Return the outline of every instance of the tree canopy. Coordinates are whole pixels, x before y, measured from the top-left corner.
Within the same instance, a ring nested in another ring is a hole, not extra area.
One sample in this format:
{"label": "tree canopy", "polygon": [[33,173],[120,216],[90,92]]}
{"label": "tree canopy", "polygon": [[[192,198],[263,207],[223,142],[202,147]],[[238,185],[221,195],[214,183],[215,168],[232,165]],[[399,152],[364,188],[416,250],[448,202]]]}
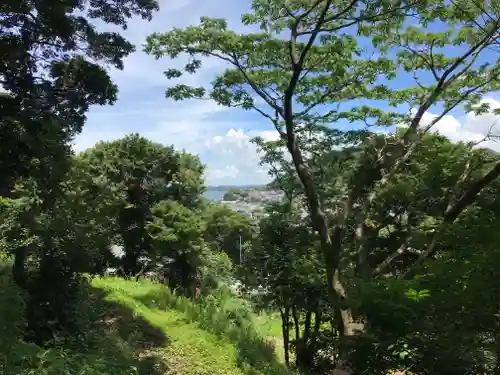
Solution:
{"label": "tree canopy", "polygon": [[87,2],[62,0],[54,1],[48,0],[33,2],[28,1],[6,0],[0,7],[0,44],[1,48],[0,82],[4,92],[0,94],[1,154],[2,163],[0,188],[2,196],[10,195],[17,177],[38,176],[38,182],[50,190],[49,182],[60,177],[63,166],[51,167],[54,163],[66,161],[69,151],[68,142],[81,131],[85,120],[85,114],[91,105],[113,104],[116,100],[118,89],[111,81],[105,67],[112,66],[119,69],[123,69],[123,59],[136,48],[117,32],[99,31],[94,24],[94,19],[126,29],[128,19],[134,15],[149,19],[158,7],[156,0],[137,1],[133,0],[122,1],[110,0]]}
{"label": "tree canopy", "polygon": [[165,146],[154,143],[136,134],[131,134],[119,140],[111,142],[102,142],[77,156],[78,160],[86,165],[91,174],[96,178],[105,178],[109,184],[122,192],[124,198],[116,214],[119,219],[125,254],[123,261],[123,272],[128,275],[137,274],[141,269],[138,259],[151,253],[151,245],[146,226],[155,205],[166,200],[171,200],[192,208],[200,204],[200,197],[205,188],[203,178],[203,167],[198,158],[188,154],[175,151],[172,146]]}
{"label": "tree canopy", "polygon": [[[288,151],[308,204],[313,227],[319,234],[331,291],[343,325],[343,337],[354,337],[359,326],[349,305],[346,286],[342,276],[341,265],[346,239],[345,234],[354,219],[357,229],[351,232],[357,247],[356,273],[363,277],[371,276],[367,266],[366,217],[385,187],[413,156],[422,138],[439,120],[458,107],[479,114],[492,110],[487,103],[481,102],[482,95],[498,90],[499,66],[495,58],[487,58],[496,46],[499,20],[495,2],[480,6],[472,2],[458,2],[453,5],[438,1],[396,2],[383,0],[370,2],[325,0],[321,1],[256,1],[252,2],[252,13],[242,15],[243,24],[260,26],[261,32],[238,33],[230,30],[224,19],[202,18],[200,24],[151,35],[145,51],[158,58],[166,56],[174,59],[185,53],[190,59],[183,70],[169,68],[166,78],[175,79],[185,72],[193,73],[201,67],[203,57],[210,56],[226,62],[229,67],[214,79],[210,87],[190,87],[183,84],[170,86],[166,92],[167,97],[177,100],[188,98],[209,98],[220,104],[259,112],[273,124],[281,139],[277,144]],[[340,195],[331,215],[321,196],[310,162],[314,149],[310,146],[325,141],[337,137],[337,144],[361,144],[364,155],[353,166],[354,172]],[[496,161],[480,175],[471,172],[472,163],[468,164],[457,181],[441,219],[440,230],[453,221],[500,172],[500,162]],[[399,124],[405,126],[405,130],[380,142],[373,130]],[[428,247],[411,267],[410,273],[435,252],[435,240],[431,240]],[[362,127],[344,132],[339,124],[347,123]],[[429,122],[423,118],[427,111],[438,111]]]}
{"label": "tree canopy", "polygon": [[[101,32],[93,23],[125,28],[133,15],[149,19],[158,6],[154,0],[6,1],[0,5],[0,202],[0,368],[7,374],[52,373],[52,363],[63,363],[64,372],[133,374],[164,372],[151,357],[155,352],[143,338],[157,335],[138,315],[154,309],[153,319],[177,333],[184,320],[192,327],[217,334],[217,345],[234,344],[234,361],[238,374],[327,373],[340,369],[356,375],[387,374],[500,374],[499,224],[500,154],[483,146],[495,138],[496,119],[500,112],[486,97],[498,93],[500,62],[498,54],[500,11],[498,1],[376,0],[253,0],[250,13],[241,16],[245,31],[230,28],[226,20],[203,17],[198,24],[148,36],[145,51],[157,58],[187,59],[183,68],[165,70],[167,80],[198,72],[207,56],[226,64],[208,86],[171,85],[165,92],[170,100],[203,99],[257,113],[274,128],[278,140],[253,139],[273,181],[267,187],[282,190],[283,199],[253,210],[264,213],[259,222],[203,197],[205,167],[198,156],[131,134],[115,141],[100,143],[74,156],[68,142],[82,130],[90,106],[114,104],[118,91],[105,69],[120,68],[134,47],[117,32]],[[131,328],[140,331],[141,351],[135,352],[120,339],[119,357],[131,355],[138,366],[87,363],[88,354],[106,348],[95,337],[111,331],[109,346]],[[436,131],[448,115],[475,115],[476,119],[494,119],[487,133],[468,142],[449,139]],[[113,296],[98,294],[89,283],[97,276],[118,291]],[[250,189],[229,189],[226,199],[257,199]],[[282,347],[263,326],[274,323],[274,315],[281,322]],[[170,365],[179,362],[182,347],[168,344],[174,357],[160,360]],[[66,352],[75,350],[83,366],[69,369]],[[284,366],[274,357],[272,341],[284,353]],[[134,305],[133,316],[113,317]],[[122,295],[121,286],[127,284],[135,291]],[[110,305],[119,293],[122,304]],[[99,312],[97,300],[108,308]]]}

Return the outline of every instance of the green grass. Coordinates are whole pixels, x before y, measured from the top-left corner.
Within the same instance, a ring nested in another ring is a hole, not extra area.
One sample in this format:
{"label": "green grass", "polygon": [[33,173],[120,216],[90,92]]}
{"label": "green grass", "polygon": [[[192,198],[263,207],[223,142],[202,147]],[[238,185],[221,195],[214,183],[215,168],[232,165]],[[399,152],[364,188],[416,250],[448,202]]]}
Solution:
{"label": "green grass", "polygon": [[144,282],[137,283],[120,279],[96,279],[93,285],[109,292],[107,299],[124,305],[133,310],[138,315],[145,319],[148,323],[162,330],[168,338],[168,343],[152,350],[157,357],[161,359],[172,374],[180,374],[207,375],[216,373],[225,374],[243,374],[244,372],[238,368],[236,361],[236,351],[234,346],[226,342],[222,342],[213,335],[198,328],[195,322],[188,322],[185,314],[174,309],[162,310],[146,306],[140,299],[160,290],[160,286]]}
{"label": "green grass", "polygon": [[[168,340],[138,355],[152,356],[167,370],[163,370],[165,374],[206,375],[219,374],[223,375],[252,374],[273,375],[292,374],[278,360],[266,338],[275,334],[275,324],[268,324],[269,328],[267,332],[262,324],[253,325],[252,318],[248,319],[245,311],[234,298],[215,298],[200,305],[194,304],[190,301],[171,292],[164,286],[147,281],[136,282],[115,278],[98,278],[93,280],[92,285],[105,293],[107,301],[131,310],[134,316],[142,319],[155,330],[160,330]],[[260,327],[259,332],[254,327]],[[132,329],[130,335],[135,334]]]}
{"label": "green grass", "polygon": [[277,357],[281,363],[284,363],[284,351],[282,333],[282,325],[281,318],[278,313],[266,313],[264,312],[254,317],[254,322],[260,335],[268,340],[274,344]]}
{"label": "green grass", "polygon": [[[206,297],[197,304],[172,292],[162,285],[143,280],[138,282],[115,278],[95,278],[89,283],[83,283],[76,308],[81,335],[74,337],[59,337],[51,348],[45,349],[23,341],[25,296],[13,283],[9,268],[0,269],[0,374],[7,375],[292,375],[293,371],[284,367],[274,351],[279,333],[276,317],[263,315],[255,316],[246,301],[233,296],[221,289],[218,295]],[[278,348],[278,355],[282,358],[282,348]]]}
{"label": "green grass", "polygon": [[282,338],[282,333],[281,318],[278,313],[262,313],[255,317],[256,326],[258,327],[259,332],[263,335],[267,337],[271,337]]}

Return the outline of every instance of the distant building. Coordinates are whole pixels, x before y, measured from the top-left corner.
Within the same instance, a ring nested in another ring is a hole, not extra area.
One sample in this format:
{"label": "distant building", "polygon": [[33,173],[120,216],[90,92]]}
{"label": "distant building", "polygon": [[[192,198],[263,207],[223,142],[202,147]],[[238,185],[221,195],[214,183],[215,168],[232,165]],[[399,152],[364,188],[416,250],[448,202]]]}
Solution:
{"label": "distant building", "polygon": [[251,213],[251,216],[256,219],[260,219],[266,216],[266,213],[265,212],[255,211]]}
{"label": "distant building", "polygon": [[246,216],[250,216],[251,218],[252,214],[251,213],[245,210],[240,209],[236,209],[235,211],[240,213]]}

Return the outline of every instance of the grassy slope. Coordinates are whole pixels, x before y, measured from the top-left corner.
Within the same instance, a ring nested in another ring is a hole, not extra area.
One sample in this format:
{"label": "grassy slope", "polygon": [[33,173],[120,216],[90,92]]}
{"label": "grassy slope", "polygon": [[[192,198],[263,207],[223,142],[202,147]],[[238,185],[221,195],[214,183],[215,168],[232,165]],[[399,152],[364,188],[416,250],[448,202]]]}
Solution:
{"label": "grassy slope", "polygon": [[[122,307],[132,312],[132,316],[124,320],[122,311],[117,309],[106,317],[106,330],[117,330],[117,321],[129,328],[121,337],[126,344],[138,339],[134,335],[142,335],[141,340],[144,344],[136,354],[141,360],[146,359],[153,364],[146,370],[139,369],[139,373],[150,373],[194,375],[202,375],[277,374],[291,373],[266,352],[267,346],[249,329],[233,325],[229,326],[211,312],[200,310],[189,301],[172,294],[163,286],[145,281],[137,282],[114,278],[101,278],[93,280],[93,287],[104,292],[106,301]],[[263,329],[264,336],[268,336],[269,325],[256,324]],[[142,322],[137,327],[138,321]]]}
{"label": "grassy slope", "polygon": [[280,362],[284,363],[284,349],[283,345],[282,332],[281,319],[279,314],[267,314],[263,313],[255,318],[255,324],[260,334],[268,340],[274,344],[277,357],[280,361]]}

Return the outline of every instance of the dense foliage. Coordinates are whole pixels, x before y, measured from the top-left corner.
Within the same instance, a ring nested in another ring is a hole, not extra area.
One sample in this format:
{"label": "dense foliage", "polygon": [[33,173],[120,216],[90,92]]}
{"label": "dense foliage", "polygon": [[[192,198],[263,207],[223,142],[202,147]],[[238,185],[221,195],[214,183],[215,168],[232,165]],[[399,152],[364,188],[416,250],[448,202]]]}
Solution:
{"label": "dense foliage", "polygon": [[[254,139],[271,174],[271,188],[283,190],[283,200],[268,205],[260,221],[203,198],[205,167],[198,157],[132,134],[111,142],[102,142],[75,156],[68,144],[82,129],[89,106],[112,104],[119,93],[106,72],[108,65],[120,68],[134,47],[116,32],[98,32],[91,20],[124,27],[133,15],[149,19],[158,5],[152,0],[48,1],[7,1],[0,5],[0,201],[0,373],[5,374],[168,374],[150,348],[169,345],[163,331],[167,322],[175,335],[181,322],[190,321],[186,329],[194,333],[192,322],[221,340],[231,340],[237,345],[238,373],[278,374],[297,369],[305,373],[328,374],[335,369],[362,375],[401,372],[417,374],[500,374],[500,252],[499,154],[482,146],[494,133],[470,142],[455,142],[432,131],[449,113],[500,115],[483,97],[497,93],[500,76],[498,53],[500,10],[498,2],[436,1],[253,0],[251,13],[242,15],[242,23],[260,27],[260,32],[232,32],[225,20],[202,18],[200,24],[149,36],[145,51],[159,58],[189,56],[184,70],[167,69],[168,80],[196,72],[207,55],[229,65],[208,87],[171,86],[165,94],[172,99],[198,98],[257,112],[271,122],[279,140]],[[269,338],[256,333],[255,319],[278,317],[285,368],[275,358]],[[162,327],[161,333],[137,322],[136,315],[147,314]],[[225,199],[251,198],[244,189],[227,191]],[[151,366],[144,365],[144,352],[130,346],[138,340],[147,347]],[[129,322],[147,343],[122,333]],[[174,344],[168,364],[176,366],[180,349]],[[122,307],[108,304],[106,293],[121,301]],[[125,318],[123,307],[134,305],[133,318]]]}
{"label": "dense foliage", "polygon": [[[181,84],[168,87],[167,97],[177,100],[189,98],[211,99],[221,105],[255,111],[271,122],[280,139],[274,142],[255,139],[264,154],[263,162],[271,166],[271,173],[288,198],[307,208],[303,224],[315,233],[326,274],[324,288],[329,288],[334,334],[330,341],[333,366],[361,373],[378,373],[409,368],[418,373],[472,373],[492,371],[497,349],[485,349],[496,334],[475,327],[472,341],[481,348],[482,358],[475,354],[465,355],[464,340],[449,341],[437,327],[446,327],[437,317],[434,294],[447,293],[443,278],[435,285],[433,267],[458,265],[463,258],[446,239],[461,234],[461,227],[471,213],[484,209],[481,202],[495,186],[494,182],[500,173],[500,160],[495,153],[476,148],[481,141],[455,144],[430,134],[434,126],[448,114],[458,110],[478,115],[498,111],[482,100],[485,94],[497,91],[500,74],[496,49],[500,17],[497,3],[422,1],[264,1],[254,0],[251,13],[242,15],[242,23],[260,27],[260,32],[234,32],[223,19],[202,18],[200,24],[151,35],[145,50],[157,58],[188,55],[190,59],[184,69],[169,69],[167,79],[174,79],[198,70],[206,56],[221,60],[229,66],[206,87],[192,87]],[[256,255],[263,284],[270,283],[269,296],[279,297],[272,275],[284,277],[283,283],[295,282],[285,266],[268,257]],[[289,254],[292,248],[300,260],[301,241],[293,236],[274,243],[268,236],[253,252],[274,254],[272,245]],[[480,253],[477,243],[468,250],[473,257]],[[297,262],[294,273],[307,264]],[[417,311],[433,311],[424,317]],[[285,230],[277,224],[276,233]]]}

